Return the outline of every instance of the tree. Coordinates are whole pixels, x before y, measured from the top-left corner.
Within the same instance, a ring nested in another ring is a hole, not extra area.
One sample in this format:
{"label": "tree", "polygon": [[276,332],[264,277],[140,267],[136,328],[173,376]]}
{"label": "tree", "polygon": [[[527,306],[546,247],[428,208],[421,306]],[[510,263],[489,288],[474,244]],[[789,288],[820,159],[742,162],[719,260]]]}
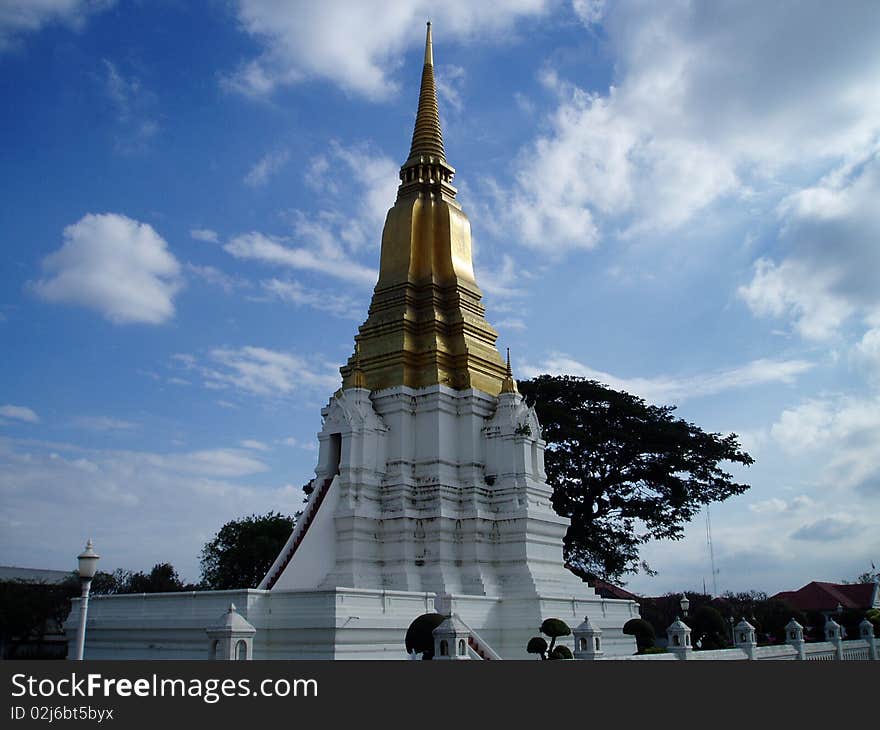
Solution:
{"label": "tree", "polygon": [[726,636],[726,627],[724,619],[718,610],[708,605],[703,605],[697,609],[687,621],[692,629],[692,641],[694,645],[698,645],[702,650],[727,648],[728,643]]}
{"label": "tree", "polygon": [[565,561],[580,571],[596,573],[608,581],[649,567],[639,559],[639,547],[650,540],[682,539],[685,524],[705,505],[745,492],[750,485],[735,482],[719,465],[727,461],[744,465],[752,464],[754,459],[741,449],[736,434],[709,433],[684,420],[673,416],[675,406],[655,406],[625,392],[613,390],[595,381],[576,377],[544,375],[519,383],[520,391],[535,405],[547,445],[545,461],[548,482],[553,489],[552,504],[557,513],[572,520],[564,541]]}
{"label": "tree", "polygon": [[226,523],[203,548],[200,560],[203,584],[210,589],[219,590],[256,587],[269,569],[289,537],[295,522],[294,518],[273,512],[261,516],[253,515]]}

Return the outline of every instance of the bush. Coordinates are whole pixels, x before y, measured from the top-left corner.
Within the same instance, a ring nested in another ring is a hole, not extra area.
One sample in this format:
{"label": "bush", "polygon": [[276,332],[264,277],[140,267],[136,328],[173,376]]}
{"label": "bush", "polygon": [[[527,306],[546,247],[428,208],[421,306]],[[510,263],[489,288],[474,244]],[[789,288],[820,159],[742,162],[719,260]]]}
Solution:
{"label": "bush", "polygon": [[571,629],[565,622],[557,618],[548,618],[541,623],[540,632],[554,639],[571,634]]}
{"label": "bush", "polygon": [[653,626],[642,618],[634,618],[625,623],[622,630],[624,634],[635,636],[639,653],[646,653],[645,650],[655,646],[655,632]]}
{"label": "bush", "polygon": [[542,660],[549,659],[561,659],[572,658],[570,650],[566,647],[555,647],[556,639],[571,634],[571,629],[565,622],[557,618],[548,618],[543,621],[540,627],[540,631],[551,639],[549,644],[541,637],[537,636],[530,639],[526,647],[527,653],[539,654]]}
{"label": "bush", "polygon": [[543,657],[547,651],[548,647],[546,640],[541,637],[532,637],[527,644],[527,652],[531,654],[538,654]]}

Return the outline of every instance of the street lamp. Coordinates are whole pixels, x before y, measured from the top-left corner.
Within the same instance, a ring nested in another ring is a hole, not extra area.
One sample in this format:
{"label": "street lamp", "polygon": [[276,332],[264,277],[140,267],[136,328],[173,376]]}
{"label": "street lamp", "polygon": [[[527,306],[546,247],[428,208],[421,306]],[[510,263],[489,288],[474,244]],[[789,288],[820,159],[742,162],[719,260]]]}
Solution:
{"label": "street lamp", "polygon": [[682,611],[683,617],[687,617],[688,613],[688,609],[690,605],[690,602],[687,597],[685,593],[682,593],[680,601],[680,606]]}
{"label": "street lamp", "polygon": [[80,611],[80,617],[77,634],[77,641],[76,660],[83,660],[88,601],[91,582],[95,575],[97,564],[100,556],[94,552],[92,541],[89,538],[85,550],[78,557],[78,572],[82,589]]}

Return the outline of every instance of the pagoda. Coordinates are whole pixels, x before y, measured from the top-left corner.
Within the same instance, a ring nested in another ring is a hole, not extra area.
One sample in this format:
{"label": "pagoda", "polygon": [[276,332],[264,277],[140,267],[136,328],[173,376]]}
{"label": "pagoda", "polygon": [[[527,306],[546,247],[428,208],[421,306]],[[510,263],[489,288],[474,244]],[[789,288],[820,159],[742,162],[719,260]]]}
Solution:
{"label": "pagoda", "polygon": [[[605,657],[635,654],[635,639],[622,633],[622,625],[639,613],[635,601],[604,599],[563,566],[563,539],[570,521],[554,513],[544,468],[544,443],[537,414],[520,396],[509,364],[496,348],[497,333],[488,322],[473,269],[470,224],[455,196],[454,169],[446,159],[438,108],[429,22],[416,121],[409,154],[401,169],[397,196],[384,224],[378,277],[366,321],[359,327],[351,356],[341,368],[341,384],[322,411],[318,461],[307,504],[287,542],[257,589],[94,598],[90,607],[87,656],[106,658],[207,658],[205,626],[214,626],[232,601],[254,632],[249,639],[255,659],[405,659],[404,636],[413,619],[433,611],[455,618],[448,625],[468,628],[473,658],[527,659],[526,645],[546,617],[561,618],[573,627],[584,621],[603,634]],[[76,610],[68,617],[68,631],[76,626]]]}

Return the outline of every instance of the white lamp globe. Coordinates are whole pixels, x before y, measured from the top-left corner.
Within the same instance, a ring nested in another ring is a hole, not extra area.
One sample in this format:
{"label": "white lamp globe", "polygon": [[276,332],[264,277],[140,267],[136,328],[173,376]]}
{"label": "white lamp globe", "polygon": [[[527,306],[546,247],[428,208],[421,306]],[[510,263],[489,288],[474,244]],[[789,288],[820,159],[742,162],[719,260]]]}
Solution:
{"label": "white lamp globe", "polygon": [[77,556],[78,562],[78,569],[79,577],[84,580],[91,580],[95,575],[97,567],[97,563],[100,557],[94,550],[92,541],[89,538],[85,550]]}

